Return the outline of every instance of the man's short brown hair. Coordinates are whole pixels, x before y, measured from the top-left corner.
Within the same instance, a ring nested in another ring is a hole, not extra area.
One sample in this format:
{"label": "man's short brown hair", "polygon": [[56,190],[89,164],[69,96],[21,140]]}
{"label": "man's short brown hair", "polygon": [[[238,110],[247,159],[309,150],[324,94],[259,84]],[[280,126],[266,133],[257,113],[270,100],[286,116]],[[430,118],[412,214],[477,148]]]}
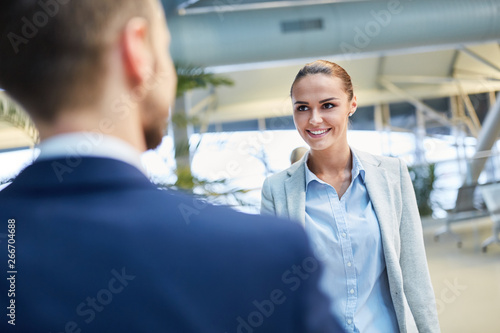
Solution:
{"label": "man's short brown hair", "polygon": [[150,20],[152,13],[151,2],[142,0],[2,0],[0,7],[0,87],[6,90],[8,94],[23,105],[36,120],[51,121],[62,108],[71,108],[91,105],[99,100],[99,94],[103,82],[102,78],[106,70],[105,57],[106,51],[117,36],[116,32],[123,27],[131,17],[140,16]]}

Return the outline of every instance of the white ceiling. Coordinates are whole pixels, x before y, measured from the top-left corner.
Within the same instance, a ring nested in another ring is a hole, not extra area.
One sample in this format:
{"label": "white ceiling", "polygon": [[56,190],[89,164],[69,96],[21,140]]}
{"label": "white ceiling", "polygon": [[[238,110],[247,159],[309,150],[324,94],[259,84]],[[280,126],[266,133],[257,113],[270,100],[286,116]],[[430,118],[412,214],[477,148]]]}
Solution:
{"label": "white ceiling", "polygon": [[[366,106],[387,103],[408,101],[408,95],[421,99],[426,99],[459,95],[461,89],[468,94],[473,94],[500,90],[500,71],[469,55],[471,51],[500,69],[500,47],[497,42],[453,47],[444,47],[440,50],[432,51],[419,50],[412,53],[396,53],[384,55],[365,55],[356,59],[345,59],[345,57],[322,57],[336,62],[345,68],[351,76],[360,106]],[[270,67],[264,64],[247,65],[247,69],[226,71],[224,67],[216,67],[215,70],[235,81],[234,87],[221,87],[216,89],[216,107],[205,108],[199,107],[194,109],[206,111],[209,123],[214,123],[291,115],[291,106],[289,96],[290,86],[298,70],[307,62],[316,59],[312,58],[295,61],[276,62]],[[392,82],[399,88],[405,93],[391,91],[380,83],[384,79]],[[203,92],[193,94],[194,101],[202,100]],[[466,47],[466,52],[461,47]]]}
{"label": "white ceiling", "polygon": [[[385,10],[388,1],[306,1],[312,5],[304,5],[304,1],[224,0],[164,2],[169,13],[168,20],[173,40],[172,51],[175,60],[182,60],[195,65],[209,65],[208,70],[231,78],[236,84],[232,87],[220,87],[214,91],[193,91],[191,114],[200,114],[207,123],[219,123],[244,120],[269,118],[290,115],[289,89],[297,71],[306,63],[320,58],[337,62],[350,73],[361,106],[456,95],[462,91],[469,94],[500,90],[500,18],[500,0],[442,0],[438,1],[422,0],[405,3],[405,11],[393,17],[392,23],[383,29],[362,52],[350,54],[336,50],[343,39],[354,43],[352,27],[363,26],[374,20],[370,8]],[[0,150],[33,145],[32,136],[13,126],[0,115]],[[307,31],[282,37],[279,27],[283,20],[324,17],[324,30],[313,32]],[[177,6],[184,4],[185,9],[206,7],[212,10],[205,14],[178,16]],[[243,6],[252,4],[252,9]]]}
{"label": "white ceiling", "polygon": [[[390,2],[383,0],[359,1],[326,0],[304,1],[240,0],[191,0],[178,2],[178,15],[170,15],[168,19],[173,38],[171,49],[175,62],[208,66],[208,70],[231,78],[235,83],[234,87],[222,87],[212,90],[192,92],[189,105],[194,105],[190,113],[200,115],[209,124],[291,115],[289,89],[295,75],[305,63],[321,58],[341,64],[350,73],[361,106],[443,97],[500,90],[500,0],[433,0],[401,1],[397,7],[391,7]],[[293,24],[297,30],[285,31],[284,24]]]}

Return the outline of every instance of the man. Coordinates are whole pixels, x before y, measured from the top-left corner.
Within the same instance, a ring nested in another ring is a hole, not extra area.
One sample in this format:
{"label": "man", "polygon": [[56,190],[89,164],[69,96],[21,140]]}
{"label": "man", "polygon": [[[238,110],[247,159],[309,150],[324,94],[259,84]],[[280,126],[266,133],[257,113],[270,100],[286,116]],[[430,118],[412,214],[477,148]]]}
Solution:
{"label": "man", "polygon": [[0,86],[28,111],[40,131],[42,152],[36,162],[24,170],[11,185],[0,193],[0,233],[8,236],[0,239],[2,270],[0,307],[4,312],[0,324],[0,332],[336,332],[338,326],[328,315],[328,302],[317,288],[320,267],[312,255],[303,230],[271,218],[259,218],[208,205],[170,191],[157,191],[140,170],[139,152],[156,147],[160,142],[175,95],[176,76],[168,51],[169,37],[160,3],[156,0],[8,0],[0,4]]}

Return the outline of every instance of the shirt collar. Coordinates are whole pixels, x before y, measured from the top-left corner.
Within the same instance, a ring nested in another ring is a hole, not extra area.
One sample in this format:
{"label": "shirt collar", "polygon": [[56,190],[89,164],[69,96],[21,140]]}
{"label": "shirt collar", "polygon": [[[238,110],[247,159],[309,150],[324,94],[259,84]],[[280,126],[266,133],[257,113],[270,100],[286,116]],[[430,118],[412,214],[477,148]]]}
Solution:
{"label": "shirt collar", "polygon": [[309,158],[309,153],[307,153],[307,155],[304,159],[305,166],[305,170],[306,188],[306,192],[309,185],[312,181],[316,181],[324,184],[325,182],[320,179],[313,173],[310,170],[307,163]]}
{"label": "shirt collar", "polygon": [[76,132],[78,133],[61,134],[45,140],[39,145],[40,154],[36,160],[42,160],[72,157],[76,156],[81,157],[97,157],[115,159],[131,165],[135,167],[145,174],[146,173],[142,165],[140,152],[130,145],[122,140],[115,137],[103,135],[99,133],[83,132]]}
{"label": "shirt collar", "polygon": [[353,181],[359,174],[361,178],[361,179],[364,184],[365,180],[365,170],[361,162],[361,161],[355,152],[351,149],[352,154],[353,158],[352,177]]}
{"label": "shirt collar", "polygon": [[[365,170],[359,158],[355,152],[351,148],[351,152],[353,157],[352,169],[351,173],[352,177],[352,183],[356,178],[356,177],[360,176],[363,183],[365,182]],[[305,167],[306,190],[306,192],[310,182],[314,181],[314,180],[320,183],[327,184],[317,177],[309,168],[307,164],[309,156],[308,152],[307,155],[304,159]]]}

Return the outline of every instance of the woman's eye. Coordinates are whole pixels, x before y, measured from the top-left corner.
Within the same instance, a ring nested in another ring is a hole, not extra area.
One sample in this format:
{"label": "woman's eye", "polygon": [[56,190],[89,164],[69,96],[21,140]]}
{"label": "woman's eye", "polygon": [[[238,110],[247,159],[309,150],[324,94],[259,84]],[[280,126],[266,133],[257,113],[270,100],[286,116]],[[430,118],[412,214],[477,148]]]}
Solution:
{"label": "woman's eye", "polygon": [[301,105],[297,107],[297,111],[307,111],[309,108],[308,107],[304,105]]}
{"label": "woman's eye", "polygon": [[322,106],[326,109],[330,109],[335,107],[335,105],[331,103],[326,103]]}

